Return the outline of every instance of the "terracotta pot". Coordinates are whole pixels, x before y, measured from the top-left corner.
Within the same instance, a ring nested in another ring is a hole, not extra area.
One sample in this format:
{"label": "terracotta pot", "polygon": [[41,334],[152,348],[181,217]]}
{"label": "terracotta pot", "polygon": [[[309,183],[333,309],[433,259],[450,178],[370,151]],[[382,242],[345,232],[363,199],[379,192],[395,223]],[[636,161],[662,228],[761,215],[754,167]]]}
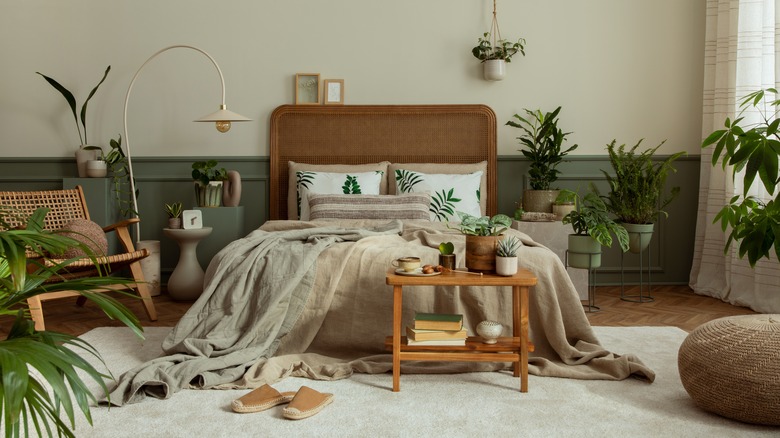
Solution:
{"label": "terracotta pot", "polygon": [[480,236],[466,235],[466,246],[465,263],[466,267],[469,271],[480,272],[494,272],[496,267],[496,255],[497,244],[499,240],[503,239],[503,235],[499,236]]}

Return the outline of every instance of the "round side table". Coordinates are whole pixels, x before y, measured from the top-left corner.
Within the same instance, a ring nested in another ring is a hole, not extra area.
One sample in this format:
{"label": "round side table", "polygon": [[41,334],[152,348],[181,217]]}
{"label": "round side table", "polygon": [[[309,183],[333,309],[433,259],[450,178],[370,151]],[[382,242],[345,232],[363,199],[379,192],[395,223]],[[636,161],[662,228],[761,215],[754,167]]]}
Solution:
{"label": "round side table", "polygon": [[199,297],[203,290],[204,272],[197,259],[196,249],[199,242],[213,232],[211,227],[204,227],[199,229],[176,229],[164,228],[163,231],[166,236],[177,242],[180,249],[180,253],[178,262],[168,281],[167,288],[169,295],[176,300],[186,301],[195,300]]}

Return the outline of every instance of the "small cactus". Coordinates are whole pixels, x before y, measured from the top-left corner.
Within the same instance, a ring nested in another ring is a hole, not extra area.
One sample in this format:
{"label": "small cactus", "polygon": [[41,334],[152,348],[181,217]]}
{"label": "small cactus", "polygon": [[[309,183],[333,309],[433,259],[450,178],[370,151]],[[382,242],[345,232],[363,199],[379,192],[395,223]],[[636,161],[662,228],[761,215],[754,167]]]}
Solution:
{"label": "small cactus", "polygon": [[498,242],[497,247],[497,256],[502,257],[516,257],[518,249],[521,245],[519,239],[514,236],[508,236]]}

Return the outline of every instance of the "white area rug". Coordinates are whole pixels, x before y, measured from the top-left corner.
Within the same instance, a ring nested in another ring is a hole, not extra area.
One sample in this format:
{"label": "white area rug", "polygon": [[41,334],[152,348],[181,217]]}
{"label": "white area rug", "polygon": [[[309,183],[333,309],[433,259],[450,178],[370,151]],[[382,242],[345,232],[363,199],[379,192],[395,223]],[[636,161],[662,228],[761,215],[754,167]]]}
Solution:
{"label": "white area rug", "polygon": [[[150,399],[142,403],[109,409],[103,406],[93,408],[94,428],[80,417],[75,433],[79,437],[260,437],[264,436],[383,437],[434,436],[458,437],[489,436],[589,437],[620,436],[646,437],[673,436],[698,437],[727,437],[780,436],[780,428],[748,425],[707,413],[697,408],[682,387],[677,369],[677,350],[687,334],[680,329],[665,327],[595,327],[603,345],[615,353],[635,353],[658,374],[653,384],[633,379],[622,381],[586,381],[530,376],[528,393],[519,393],[519,381],[508,372],[458,374],[454,375],[401,375],[401,391],[393,394],[391,374],[373,375],[357,374],[349,379],[331,382],[289,378],[273,385],[278,391],[294,391],[302,385],[334,394],[334,402],[317,415],[298,421],[283,419],[280,407],[253,414],[236,414],[231,411],[230,402],[248,391],[183,390],[168,400]],[[98,328],[81,336],[100,351],[109,369],[118,377],[123,371],[161,354],[160,345],[169,328],[146,328],[146,342],[139,342],[129,330],[121,328]]]}

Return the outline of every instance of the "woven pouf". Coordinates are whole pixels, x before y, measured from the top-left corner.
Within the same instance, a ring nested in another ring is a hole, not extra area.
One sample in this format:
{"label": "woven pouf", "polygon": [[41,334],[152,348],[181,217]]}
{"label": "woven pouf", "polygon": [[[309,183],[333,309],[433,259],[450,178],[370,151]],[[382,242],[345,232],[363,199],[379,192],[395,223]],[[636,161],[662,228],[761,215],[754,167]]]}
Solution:
{"label": "woven pouf", "polygon": [[689,334],[679,349],[678,366],[682,384],[697,405],[703,409],[733,419],[754,424],[780,425],[780,315],[746,315],[721,318],[702,325]]}

